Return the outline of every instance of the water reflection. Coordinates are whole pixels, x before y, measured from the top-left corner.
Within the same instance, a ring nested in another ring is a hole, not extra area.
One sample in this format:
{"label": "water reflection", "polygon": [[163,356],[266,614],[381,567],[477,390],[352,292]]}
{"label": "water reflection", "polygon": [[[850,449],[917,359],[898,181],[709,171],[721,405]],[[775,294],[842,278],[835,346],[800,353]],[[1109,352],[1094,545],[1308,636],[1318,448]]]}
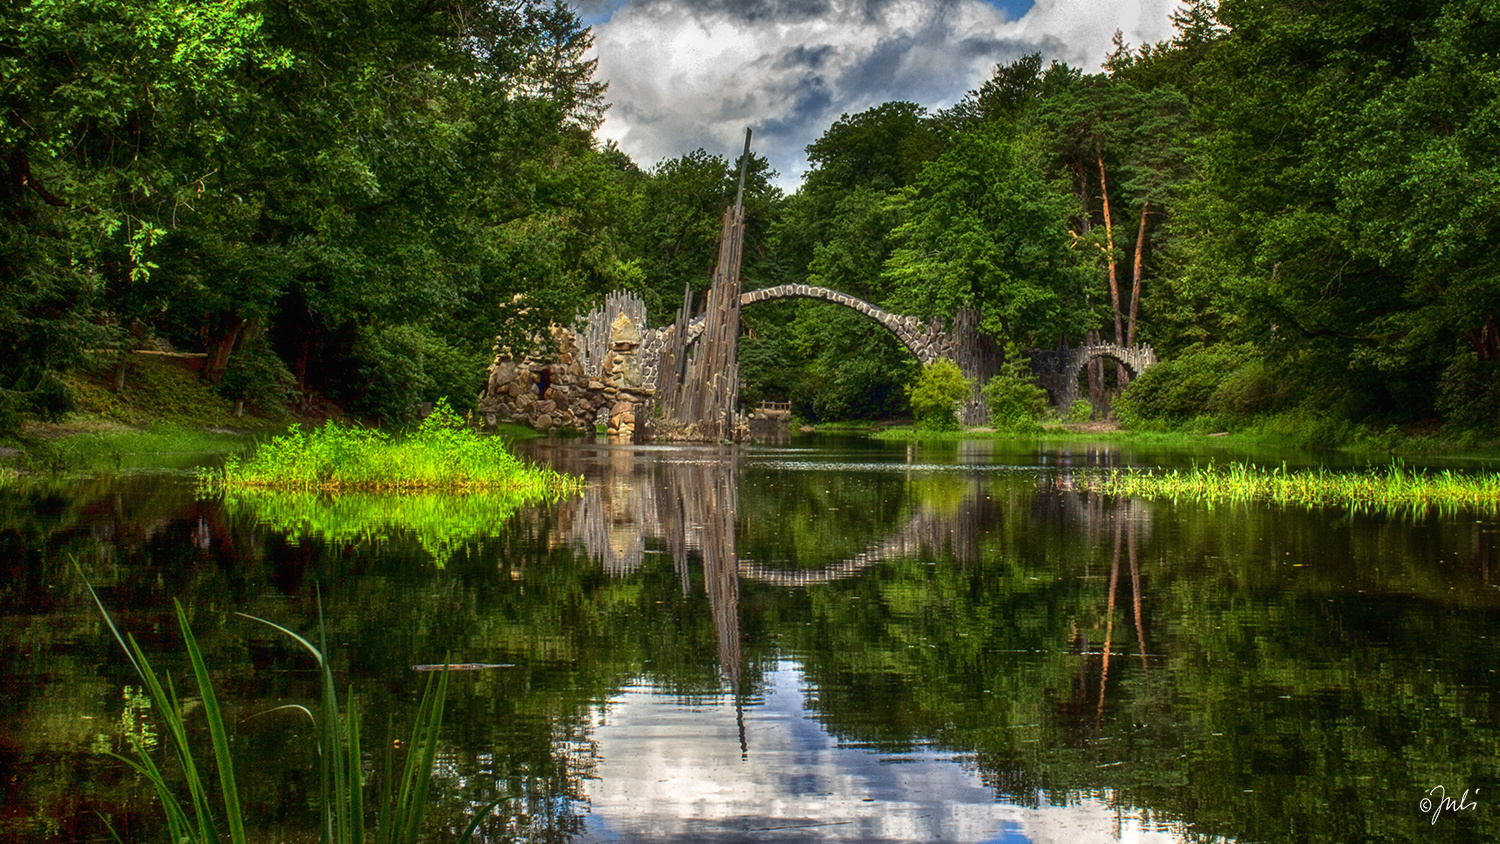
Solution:
{"label": "water reflection", "polygon": [[997,803],[994,791],[964,759],[934,749],[887,755],[842,743],[818,726],[804,702],[815,693],[791,662],[782,661],[767,671],[762,691],[740,732],[748,737],[748,752],[736,752],[736,713],[724,699],[686,703],[663,698],[648,687],[629,687],[598,710],[595,732],[600,763],[587,791],[591,812],[582,842],[633,840],[697,842],[832,841],[875,842],[1030,842],[1179,841],[1184,829],[1118,803],[1109,792],[1075,796],[1067,805]]}
{"label": "water reflection", "polygon": [[679,840],[1074,840],[1155,835],[1181,840],[1473,840],[1500,820],[1489,801],[1430,822],[1416,803],[1433,786],[1499,794],[1500,598],[1493,580],[1495,521],[1133,501],[1081,494],[1069,485],[1067,460],[1132,461],[1129,455],[983,445],[650,449],[567,443],[540,446],[531,456],[590,478],[582,497],[509,514],[436,501],[365,515],[312,515],[194,499],[188,485],[153,477],[0,491],[0,549],[9,553],[12,577],[0,583],[1,770],[11,774],[0,838],[106,840],[97,809],[131,842],[156,837],[159,811],[110,756],[147,728],[130,678],[70,569],[74,558],[168,670],[182,671],[169,606],[181,597],[232,709],[256,841],[309,840],[312,752],[294,724],[264,712],[317,699],[316,676],[300,651],[232,610],[316,630],[319,592],[339,676],[357,687],[373,747],[394,742],[421,691],[414,665],[452,660],[512,666],[455,677],[433,803],[432,830],[460,831],[479,806],[503,799],[480,833],[485,841]]}

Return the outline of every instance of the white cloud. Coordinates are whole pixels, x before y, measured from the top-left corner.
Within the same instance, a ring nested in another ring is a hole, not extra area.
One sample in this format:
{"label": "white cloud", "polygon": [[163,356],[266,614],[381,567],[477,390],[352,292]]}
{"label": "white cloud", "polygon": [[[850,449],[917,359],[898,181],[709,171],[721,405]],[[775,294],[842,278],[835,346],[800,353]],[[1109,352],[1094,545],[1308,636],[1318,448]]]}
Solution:
{"label": "white cloud", "polygon": [[730,158],[737,154],[746,126],[755,129],[755,148],[780,171],[783,187],[795,187],[806,164],[804,148],[843,113],[855,113],[890,100],[909,100],[934,109],[949,106],[989,77],[995,66],[1034,51],[1092,70],[1102,61],[1117,27],[1132,44],[1169,38],[1173,0],[1040,0],[1017,21],[982,0],[628,0],[595,28],[598,77],[611,83],[607,99],[613,104],[600,131],[645,167],[700,147]]}

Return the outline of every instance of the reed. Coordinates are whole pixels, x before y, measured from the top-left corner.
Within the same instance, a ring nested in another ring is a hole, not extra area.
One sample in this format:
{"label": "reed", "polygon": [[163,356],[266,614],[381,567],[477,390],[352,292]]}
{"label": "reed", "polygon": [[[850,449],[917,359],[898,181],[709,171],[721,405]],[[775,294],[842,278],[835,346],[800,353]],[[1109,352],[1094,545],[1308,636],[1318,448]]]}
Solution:
{"label": "reed", "polygon": [[[231,844],[245,844],[245,821],[239,802],[232,751],[208,669],[181,604],[173,601],[210,734],[211,758],[218,775],[218,800],[214,800],[193,754],[183,710],[170,675],[158,675],[133,637],[120,631],[90,584],[88,588],[109,628],[142,679],[171,739],[187,788],[187,808],[140,740],[132,736],[136,759],[115,755],[149,781],[163,805],[171,840],[177,844],[219,844],[221,823],[227,826]],[[242,614],[246,618],[272,627],[304,646],[319,664],[323,697],[317,714],[298,704],[276,708],[302,711],[314,724],[319,748],[320,841],[324,844],[366,844],[366,804],[357,702],[351,689],[342,715],[322,636],[319,648],[293,631],[269,621]],[[445,670],[427,680],[415,720],[400,777],[392,777],[391,748],[385,749],[385,774],[376,806],[375,844],[407,844],[417,841],[426,807],[449,676]],[[477,812],[457,841],[466,844],[498,800]]]}
{"label": "reed", "polygon": [[378,430],[329,424],[312,431],[292,430],[261,445],[248,459],[230,458],[221,469],[200,472],[200,483],[210,490],[346,491],[484,490],[510,493],[529,501],[576,490],[580,480],[548,469],[526,465],[507,451],[501,438],[480,436],[472,430],[442,401],[432,412],[411,435],[395,437]]}
{"label": "reed", "polygon": [[1224,502],[1266,501],[1284,505],[1319,506],[1348,506],[1358,510],[1426,510],[1500,512],[1500,473],[1477,474],[1413,470],[1399,464],[1359,471],[1290,470],[1284,465],[1269,469],[1238,462],[1220,466],[1195,467],[1189,470],[1109,470],[1084,473],[1077,481],[1082,487],[1102,494]]}

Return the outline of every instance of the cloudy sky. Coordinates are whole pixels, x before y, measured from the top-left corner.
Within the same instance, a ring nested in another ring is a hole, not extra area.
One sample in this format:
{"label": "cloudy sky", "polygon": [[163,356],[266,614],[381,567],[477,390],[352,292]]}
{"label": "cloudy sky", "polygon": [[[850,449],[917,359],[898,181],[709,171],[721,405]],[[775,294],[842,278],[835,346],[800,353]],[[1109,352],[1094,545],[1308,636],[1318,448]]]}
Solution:
{"label": "cloudy sky", "polygon": [[643,167],[702,147],[730,158],[737,156],[747,125],[754,130],[754,149],[770,159],[784,188],[795,189],[806,166],[804,148],[844,113],[856,113],[890,100],[909,100],[933,109],[950,106],[991,76],[995,66],[1032,52],[1096,71],[1117,28],[1132,46],[1170,38],[1173,0],[571,0],[594,31],[599,78],[608,81],[610,109],[599,135],[615,141]]}

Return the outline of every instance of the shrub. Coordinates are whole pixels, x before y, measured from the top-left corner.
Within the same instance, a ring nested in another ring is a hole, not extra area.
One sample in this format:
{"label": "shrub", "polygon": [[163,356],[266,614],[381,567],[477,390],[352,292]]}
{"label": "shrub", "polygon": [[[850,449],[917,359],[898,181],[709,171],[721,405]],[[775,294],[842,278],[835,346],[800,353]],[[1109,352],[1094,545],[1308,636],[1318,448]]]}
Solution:
{"label": "shrub", "polygon": [[357,368],[364,390],[350,397],[349,405],[358,412],[379,418],[387,424],[415,421],[419,402],[445,399],[456,408],[469,409],[484,382],[486,355],[466,351],[450,344],[438,334],[421,326],[399,325],[364,332],[356,344]]}
{"label": "shrub", "polygon": [[1026,364],[1018,355],[1009,355],[998,374],[992,377],[981,392],[990,411],[992,425],[998,430],[1020,431],[1040,429],[1039,421],[1048,410],[1049,406],[1046,391],[1037,385]]}
{"label": "shrub", "polygon": [[0,435],[14,434],[20,430],[24,416],[23,413],[27,404],[22,394],[13,391],[0,388]]}
{"label": "shrub", "polygon": [[1072,423],[1084,423],[1091,420],[1093,413],[1093,407],[1091,401],[1081,398],[1073,402],[1066,412],[1065,421]]}
{"label": "shrub", "polygon": [[1489,435],[1495,433],[1500,425],[1500,367],[1493,362],[1480,360],[1475,356],[1464,351],[1454,360],[1443,374],[1438,392],[1437,409],[1447,423],[1457,430]]}
{"label": "shrub", "polygon": [[1211,346],[1194,345],[1170,359],[1159,362],[1139,375],[1115,401],[1114,407],[1121,420],[1130,425],[1160,421],[1180,423],[1208,412],[1242,416],[1265,407],[1273,392],[1258,354],[1253,346],[1222,344]]}
{"label": "shrub", "polygon": [[273,415],[284,414],[287,409],[287,400],[295,388],[295,379],[282,361],[272,350],[263,333],[246,340],[231,356],[219,386],[222,395],[232,399],[242,399],[254,406]]}
{"label": "shrub", "polygon": [[917,379],[906,388],[913,414],[916,429],[930,431],[957,430],[959,426],[956,412],[959,404],[970,395],[972,384],[962,373],[955,362],[947,359],[940,359],[924,367]]}
{"label": "shrub", "polygon": [[1258,358],[1251,358],[1226,375],[1206,400],[1204,410],[1211,414],[1231,418],[1243,418],[1273,405],[1276,399],[1276,387],[1263,361]]}

